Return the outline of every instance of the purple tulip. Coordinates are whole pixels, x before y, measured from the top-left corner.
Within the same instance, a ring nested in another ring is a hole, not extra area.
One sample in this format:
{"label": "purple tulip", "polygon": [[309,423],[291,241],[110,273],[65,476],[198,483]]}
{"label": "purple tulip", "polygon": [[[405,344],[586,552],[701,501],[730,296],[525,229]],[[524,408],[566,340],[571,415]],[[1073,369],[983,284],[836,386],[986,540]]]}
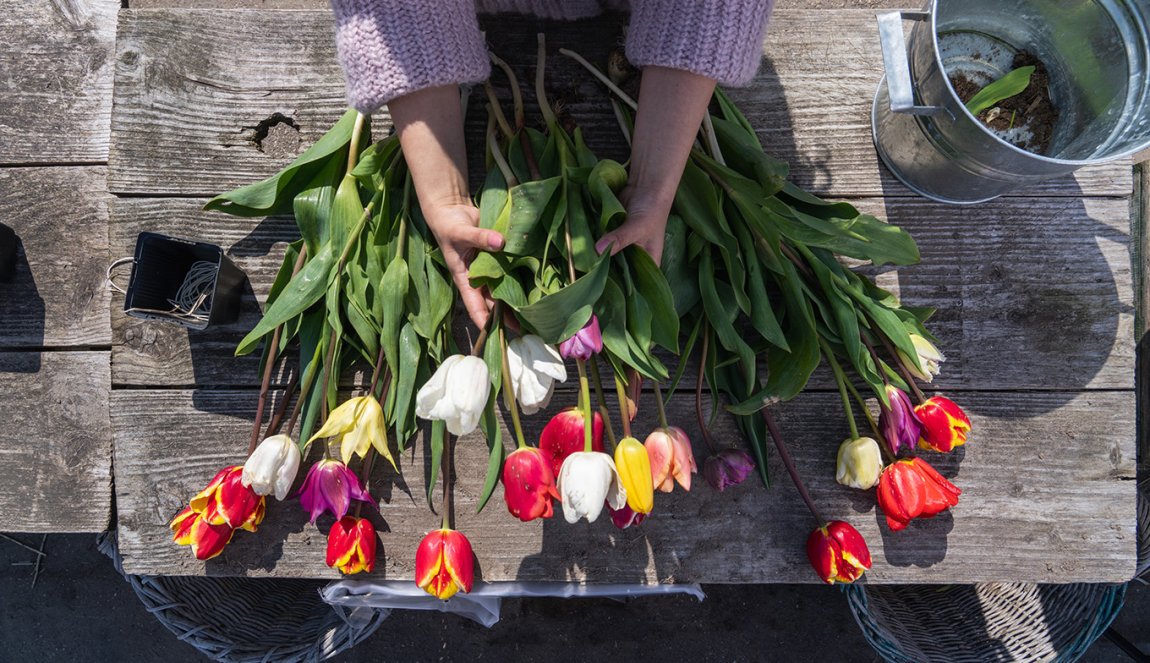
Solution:
{"label": "purple tulip", "polygon": [[603,347],[603,341],[597,317],[592,315],[590,321],[573,336],[561,342],[559,347],[560,353],[564,358],[571,359],[587,360],[593,355],[601,351]]}
{"label": "purple tulip", "polygon": [[371,498],[361,486],[358,478],[344,463],[333,460],[323,460],[314,464],[309,471],[299,492],[300,501],[303,508],[309,512],[312,524],[325,511],[329,511],[339,520],[347,514],[352,499],[371,502]]}
{"label": "purple tulip", "polygon": [[923,426],[922,422],[915,413],[914,408],[907,394],[892,385],[886,385],[886,391],[891,408],[882,407],[880,414],[880,428],[886,441],[892,452],[896,457],[902,448],[913,449],[918,442]]}
{"label": "purple tulip", "polygon": [[703,471],[704,477],[712,487],[721,492],[727,488],[742,483],[755,468],[755,463],[749,454],[744,451],[736,449],[724,449],[706,459]]}

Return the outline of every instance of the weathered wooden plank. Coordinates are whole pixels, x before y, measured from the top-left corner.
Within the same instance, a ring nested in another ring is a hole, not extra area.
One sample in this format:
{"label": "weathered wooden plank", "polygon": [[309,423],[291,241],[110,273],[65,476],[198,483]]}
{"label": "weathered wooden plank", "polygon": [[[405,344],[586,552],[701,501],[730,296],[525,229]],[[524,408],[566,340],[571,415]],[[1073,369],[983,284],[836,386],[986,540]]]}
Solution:
{"label": "weathered wooden plank", "polygon": [[[930,460],[965,492],[954,513],[914,524],[903,533],[891,534],[874,510],[873,495],[834,484],[835,449],[844,432],[835,395],[808,393],[776,410],[799,467],[826,517],[847,519],[865,535],[875,560],[869,583],[1019,581],[1048,582],[1123,582],[1132,575],[1135,559],[1134,392],[965,393],[961,399],[973,419],[975,434],[965,449],[952,456],[930,455]],[[524,525],[506,514],[499,490],[483,514],[473,515],[488,454],[481,438],[472,435],[457,446],[456,524],[472,539],[484,580],[584,580],[596,582],[815,582],[802,548],[812,522],[774,454],[769,462],[774,484],[767,491],[755,479],[719,495],[698,476],[692,492],[658,496],[656,510],[641,527],[620,532],[607,521],[569,526],[561,519]],[[203,564],[172,543],[165,523],[221,466],[241,461],[255,396],[251,391],[114,391],[112,404],[120,546],[128,573],[335,577],[323,562],[328,518],[311,527],[295,499],[270,505],[268,519],[257,534],[239,533],[221,558]],[[372,492],[382,499],[379,577],[411,579],[414,551],[422,534],[440,523],[425,502],[426,453],[420,443],[401,457],[402,481],[380,464]],[[700,466],[706,453],[690,417],[677,407],[670,416],[695,438]],[[738,434],[725,416],[712,431],[721,443],[732,443]],[[635,429],[642,435],[653,425],[651,408],[644,408]],[[527,435],[534,440],[546,418],[527,418]]]}
{"label": "weathered wooden plank", "polygon": [[[1010,199],[972,208],[947,207],[916,199],[858,200],[860,207],[908,229],[921,245],[922,264],[878,276],[881,284],[899,292],[907,304],[939,307],[931,327],[940,338],[949,359],[937,386],[948,389],[1106,389],[1133,388],[1134,352],[1132,275],[1128,250],[1129,203],[1118,199]],[[256,296],[247,298],[240,322],[202,332],[188,332],[175,326],[124,317],[119,299],[114,306],[113,380],[118,385],[258,385],[256,358],[234,359],[235,344],[258,319],[259,305],[281,262],[285,243],[299,236],[290,219],[241,219],[199,211],[203,200],[171,199],[117,199],[113,205],[112,241],[115,254],[130,254],[137,233],[147,229],[221,244],[250,278]]]}
{"label": "weathered wooden plank", "polygon": [[5,424],[0,430],[0,518],[4,532],[100,532],[109,527],[112,499],[111,436],[108,411],[110,385],[109,352],[0,352],[0,412],[4,413]]}
{"label": "weathered wooden plank", "polygon": [[0,95],[0,164],[102,162],[107,160],[113,83],[113,56],[119,0],[1,0],[0,5],[0,33],[5,37],[0,43]]}
{"label": "weathered wooden plank", "polygon": [[[128,10],[122,13],[117,54],[117,102],[113,117],[110,190],[125,193],[213,195],[275,171],[327,129],[344,109],[342,74],[335,58],[329,11]],[[882,67],[874,10],[820,10],[779,9],[765,40],[763,66],[751,87],[734,93],[771,153],[791,161],[794,180],[816,192],[837,196],[904,196],[910,193],[880,167],[870,137],[870,107]],[[549,32],[549,46],[573,48],[599,63],[617,43],[621,22],[617,15],[568,24],[502,16],[483,21],[489,42],[515,68],[524,84],[532,80],[535,63],[535,34],[541,27]],[[569,59],[556,55],[549,59],[549,91],[585,130],[589,145],[603,156],[625,157],[622,140],[604,95],[588,75]],[[1127,162],[1082,169],[1078,174],[1023,191],[1019,195],[1129,195],[1132,185]],[[477,90],[468,116],[473,181],[481,180],[483,101]],[[274,140],[255,140],[266,127],[276,121]],[[386,129],[387,115],[379,115],[379,129]]]}
{"label": "weathered wooden plank", "polygon": [[21,243],[16,273],[12,281],[0,284],[0,348],[78,346],[108,346],[111,342],[108,314],[110,295],[104,279],[109,262],[107,194],[105,190],[106,168],[99,166],[86,167],[0,168],[0,220],[14,229]]}

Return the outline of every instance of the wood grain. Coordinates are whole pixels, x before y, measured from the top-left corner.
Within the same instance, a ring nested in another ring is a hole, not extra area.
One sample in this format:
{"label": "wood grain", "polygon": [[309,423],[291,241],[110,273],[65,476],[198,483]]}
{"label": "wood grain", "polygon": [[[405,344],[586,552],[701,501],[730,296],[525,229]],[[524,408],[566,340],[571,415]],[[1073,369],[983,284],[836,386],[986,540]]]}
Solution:
{"label": "wood grain", "polygon": [[110,296],[104,277],[110,261],[108,249],[108,195],[105,191],[105,167],[0,168],[0,219],[15,231],[20,241],[16,273],[12,281],[0,284],[0,348],[80,347],[105,346],[112,344],[108,313]]}
{"label": "wood grain", "polygon": [[[922,264],[877,275],[880,283],[900,294],[907,305],[934,306],[940,309],[930,324],[949,358],[936,386],[946,389],[1038,389],[1059,390],[1132,388],[1134,367],[1133,290],[1129,248],[1129,203],[1113,199],[1011,199],[971,208],[952,208],[917,199],[859,200],[857,205],[907,229],[919,241]],[[112,241],[114,254],[130,254],[138,231],[149,230],[221,244],[250,279],[255,295],[247,297],[240,322],[200,332],[128,318],[114,306],[113,380],[116,385],[257,386],[256,358],[237,359],[232,355],[239,340],[258,320],[258,308],[278,269],[286,243],[299,235],[288,219],[241,219],[200,211],[203,200],[169,199],[118,199],[113,206]],[[823,376],[813,384],[829,388],[832,383]]]}
{"label": "wood grain", "polygon": [[[116,61],[116,106],[113,112],[109,186],[116,193],[214,195],[276,171],[325,131],[345,108],[343,78],[334,53],[331,13],[324,11],[233,11],[202,9],[125,10],[121,15]],[[750,87],[732,93],[758,129],[768,152],[792,162],[792,179],[815,192],[835,196],[906,196],[911,194],[880,167],[870,138],[870,108],[882,67],[874,10],[777,10],[765,40],[763,65]],[[589,145],[602,156],[626,157],[622,140],[602,90],[574,63],[553,51],[565,45],[600,63],[618,42],[622,22],[616,15],[567,24],[504,16],[482,21],[490,44],[514,67],[523,83],[531,81],[535,65],[535,33],[542,28],[550,35],[549,92],[585,130]],[[1023,196],[1127,196],[1132,190],[1128,161],[1082,169],[1078,174],[1019,192]],[[470,103],[468,130],[473,182],[481,179],[483,104],[478,90]],[[281,116],[290,118],[296,129],[280,124],[273,149],[266,150],[255,141],[262,121]],[[378,115],[377,131],[387,131],[387,115]],[[507,85],[500,74],[495,85]]]}
{"label": "wood grain", "polygon": [[0,72],[5,72],[0,78],[0,165],[29,164],[103,162],[107,160],[113,83],[113,58],[119,0],[0,0]]}
{"label": "wood grain", "polygon": [[[975,432],[969,444],[951,456],[928,454],[929,460],[965,492],[955,510],[893,535],[875,513],[873,495],[834,484],[835,449],[844,432],[834,395],[807,393],[777,411],[780,424],[815,498],[827,517],[850,520],[866,537],[875,562],[868,583],[964,583],[988,581],[1123,582],[1133,574],[1135,557],[1134,394],[1123,391],[1087,393],[965,393],[960,400],[972,417]],[[720,495],[696,475],[692,492],[657,496],[655,513],[640,527],[619,532],[605,517],[593,524],[567,525],[560,514],[550,521],[522,524],[507,514],[499,490],[482,514],[474,515],[488,449],[481,438],[471,434],[457,445],[456,525],[472,539],[483,580],[584,580],[598,582],[816,582],[803,553],[803,543],[813,523],[773,453],[769,464],[774,484],[767,490],[755,478]],[[312,527],[294,498],[269,505],[267,520],[256,534],[239,532],[221,557],[203,564],[170,541],[166,523],[222,466],[241,461],[255,395],[249,391],[211,390],[114,391],[112,402],[120,547],[127,573],[337,577],[323,564],[328,516]],[[379,465],[372,491],[384,501],[375,520],[382,534],[376,575],[394,579],[412,579],[414,551],[423,533],[438,526],[439,518],[429,510],[424,497],[425,450],[419,442],[401,457],[402,481]],[[700,467],[707,454],[689,417],[676,408],[669,416],[692,434]],[[733,443],[738,433],[724,416],[712,431],[721,443]],[[534,439],[546,419],[541,415],[526,420],[528,437]],[[635,426],[640,435],[654,426],[648,407]]]}
{"label": "wood grain", "polygon": [[0,517],[4,532],[101,532],[109,527],[112,505],[111,433],[109,426],[110,359],[108,351],[98,352],[0,352],[0,412],[4,412],[4,425],[0,430]]}

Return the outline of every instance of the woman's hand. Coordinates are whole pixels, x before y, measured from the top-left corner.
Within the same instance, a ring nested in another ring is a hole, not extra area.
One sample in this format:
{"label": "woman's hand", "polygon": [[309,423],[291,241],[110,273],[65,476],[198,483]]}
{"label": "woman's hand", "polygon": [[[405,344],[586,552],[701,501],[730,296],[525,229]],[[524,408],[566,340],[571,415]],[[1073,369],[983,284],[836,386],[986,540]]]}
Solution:
{"label": "woman's hand", "polygon": [[616,229],[603,236],[595,246],[600,253],[613,245],[613,254],[634,243],[642,246],[658,264],[661,260],[665,228],[679,182],[715,86],[715,80],[687,71],[650,65],[643,70],[632,147],[629,181],[621,200],[628,212],[627,220]]}
{"label": "woman's hand", "polygon": [[467,169],[459,86],[450,85],[421,90],[392,100],[388,105],[424,216],[441,249],[445,261],[472,321],[482,329],[487,323],[492,302],[488,296],[471,286],[468,277],[468,266],[478,250],[499,251],[504,245],[503,237],[496,231],[478,228],[479,212],[468,196]]}

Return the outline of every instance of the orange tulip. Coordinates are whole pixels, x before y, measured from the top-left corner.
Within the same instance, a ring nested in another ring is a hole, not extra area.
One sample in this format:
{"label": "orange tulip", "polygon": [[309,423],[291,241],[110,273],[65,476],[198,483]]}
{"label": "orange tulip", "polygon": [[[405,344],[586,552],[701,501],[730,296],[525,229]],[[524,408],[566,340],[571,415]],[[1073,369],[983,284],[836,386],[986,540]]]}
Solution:
{"label": "orange tulip", "polygon": [[461,532],[445,528],[428,533],[421,542],[416,552],[415,571],[417,585],[428,593],[442,600],[446,600],[461,590],[466,593],[471,591],[474,572],[474,555],[470,542]]}

